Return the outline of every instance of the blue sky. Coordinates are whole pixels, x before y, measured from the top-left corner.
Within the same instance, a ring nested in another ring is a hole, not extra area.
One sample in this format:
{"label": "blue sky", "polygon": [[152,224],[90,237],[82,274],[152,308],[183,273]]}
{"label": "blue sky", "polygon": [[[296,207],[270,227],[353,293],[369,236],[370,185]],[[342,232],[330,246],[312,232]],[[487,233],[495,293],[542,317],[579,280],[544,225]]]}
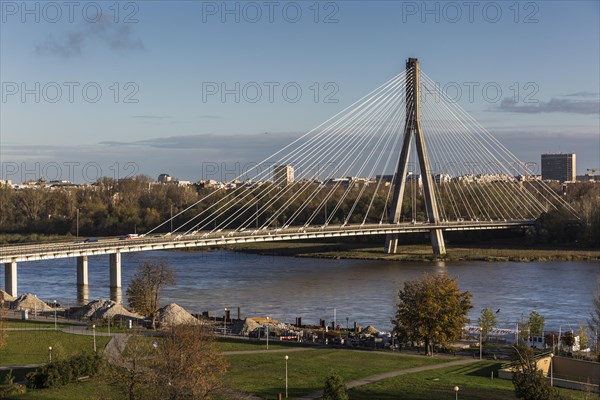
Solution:
{"label": "blue sky", "polygon": [[[406,57],[419,57],[422,69],[522,160],[538,162],[541,152],[577,152],[579,173],[600,166],[600,117],[599,113],[600,69],[599,1],[472,2],[472,10],[462,2],[343,1],[206,2],[202,1],[73,2],[72,11],[61,2],[17,2],[1,0],[0,74],[2,89],[0,124],[0,155],[2,178],[18,182],[36,175],[81,181],[101,175],[120,177],[136,172],[155,177],[163,171],[182,179],[200,180],[208,169],[239,170],[248,162],[259,161],[350,104],[404,69]],[[234,89],[239,82],[239,103],[233,95],[208,94],[207,89]],[[502,95],[486,99],[483,86],[501,89]],[[476,85],[471,99],[467,85]],[[257,86],[263,90],[259,98],[253,90]],[[273,86],[273,97],[269,100],[268,85]],[[293,103],[297,87],[303,92]]]}

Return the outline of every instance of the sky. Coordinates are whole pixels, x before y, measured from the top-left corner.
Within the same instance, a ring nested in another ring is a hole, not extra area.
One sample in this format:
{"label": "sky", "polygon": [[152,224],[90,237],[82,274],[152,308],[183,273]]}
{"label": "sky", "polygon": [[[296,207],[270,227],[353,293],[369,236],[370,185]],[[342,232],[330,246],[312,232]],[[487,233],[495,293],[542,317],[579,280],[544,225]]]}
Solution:
{"label": "sky", "polygon": [[418,57],[424,72],[523,161],[539,163],[541,152],[576,152],[578,174],[584,174],[587,168],[600,169],[600,2],[596,1],[302,1],[134,1],[58,2],[0,0],[0,80],[2,85],[0,108],[0,178],[19,182],[42,177],[90,183],[100,176],[120,178],[143,173],[155,179],[161,172],[191,182],[208,177],[227,181],[253,163],[260,161],[345,108],[404,69],[407,57]]}

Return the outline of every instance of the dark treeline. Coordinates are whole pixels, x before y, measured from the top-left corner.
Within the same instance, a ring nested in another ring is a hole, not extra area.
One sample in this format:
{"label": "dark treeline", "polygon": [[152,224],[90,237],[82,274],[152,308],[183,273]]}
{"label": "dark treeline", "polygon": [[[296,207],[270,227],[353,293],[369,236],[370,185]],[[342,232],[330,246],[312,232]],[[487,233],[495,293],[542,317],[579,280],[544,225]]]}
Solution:
{"label": "dark treeline", "polygon": [[[16,190],[7,186],[0,186],[0,230],[3,234],[2,242],[22,240],[32,234],[76,236],[78,230],[80,236],[112,236],[130,233],[146,233],[215,190],[202,188],[196,185],[180,186],[173,184],[157,184],[144,175],[118,181],[108,178],[102,178],[92,185],[77,187],[29,188]],[[282,192],[266,183],[258,188],[241,188],[236,192],[243,200],[211,222],[212,228],[226,221],[225,229],[246,225],[250,227],[263,226],[273,214],[278,216],[268,224],[272,227],[284,226],[293,218],[292,225],[300,225],[314,216],[313,225],[323,224],[327,217],[332,224],[341,224],[350,216],[348,223],[379,223],[384,215],[384,223],[389,211],[385,204],[390,202],[389,188],[383,188],[374,196],[375,185],[352,187],[345,198],[346,187],[338,187],[326,202],[326,207],[317,208],[331,191],[323,189],[311,198],[311,190],[300,191],[301,185],[295,185],[271,203],[268,199]],[[555,191],[574,207],[580,219],[564,211],[554,211],[542,215],[537,226],[526,231],[530,241],[541,243],[571,243],[583,246],[600,247],[600,184],[587,182],[562,186],[556,185]],[[402,221],[423,221],[425,217],[422,194],[411,185],[407,185],[402,216]],[[176,228],[227,195],[231,190],[220,189],[205,202],[201,202],[173,220],[173,228]],[[257,220],[253,215],[256,209],[254,198],[264,196],[257,206],[269,205]],[[168,223],[157,229],[157,233],[169,232],[172,224]],[[336,206],[343,197],[340,207]]]}

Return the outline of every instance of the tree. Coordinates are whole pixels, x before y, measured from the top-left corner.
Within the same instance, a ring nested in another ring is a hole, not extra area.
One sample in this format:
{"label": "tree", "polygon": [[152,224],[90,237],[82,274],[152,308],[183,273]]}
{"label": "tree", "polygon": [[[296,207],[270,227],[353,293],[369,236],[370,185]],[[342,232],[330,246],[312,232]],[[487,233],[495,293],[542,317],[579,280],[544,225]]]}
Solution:
{"label": "tree", "polygon": [[482,341],[487,341],[487,337],[490,331],[495,327],[497,323],[497,319],[495,314],[492,309],[486,308],[481,311],[481,314],[478,320],[478,323],[481,330]]}
{"label": "tree", "polygon": [[595,297],[593,300],[593,308],[590,313],[590,317],[588,320],[588,327],[592,333],[595,337],[595,349],[600,361],[600,347],[599,349],[600,333],[600,277],[597,282],[597,289]]}
{"label": "tree", "polygon": [[551,331],[552,332],[547,332],[544,336],[544,344],[549,347],[552,347],[554,350],[554,347],[558,345],[559,336],[557,332]]}
{"label": "tree", "polygon": [[584,350],[588,348],[589,346],[589,341],[587,335],[586,336],[584,325],[580,322],[579,329],[579,335],[578,333],[579,339],[579,345],[580,350]]}
{"label": "tree", "polygon": [[135,335],[123,335],[115,337],[116,344],[118,351],[104,354],[110,366],[106,371],[106,378],[117,385],[126,396],[128,400],[143,399],[151,398],[154,391],[152,387],[155,380],[153,371],[150,367],[154,358],[156,357],[156,350],[150,341],[144,337]]}
{"label": "tree", "polygon": [[513,346],[514,350],[513,357],[514,364],[512,381],[515,389],[515,394],[517,398],[527,400],[560,400],[562,398],[554,388],[548,383],[541,370],[538,370],[536,360],[532,349],[523,343]]}
{"label": "tree", "polygon": [[332,371],[326,378],[323,393],[322,400],[348,400],[349,398],[346,386],[342,377],[336,372]]}
{"label": "tree", "polygon": [[0,349],[4,347],[6,345],[8,332],[5,328],[4,319],[4,310],[1,306],[1,303],[0,305]]}
{"label": "tree", "polygon": [[426,274],[420,279],[404,283],[404,288],[399,291],[396,317],[394,321],[394,333],[404,340],[415,342],[424,342],[428,356],[432,354],[434,344],[447,346],[453,341],[460,338],[465,324],[470,321],[466,316],[471,308],[471,294],[467,292],[460,292],[456,278],[452,280],[447,274],[439,275]]}
{"label": "tree", "polygon": [[573,332],[571,331],[567,331],[569,332],[565,332],[561,338],[561,340],[564,346],[568,347],[570,352],[572,350],[572,346],[574,346],[575,342],[575,336]]}
{"label": "tree", "polygon": [[528,333],[532,336],[541,336],[542,334],[545,320],[544,317],[535,311],[531,311],[528,321],[528,325],[530,332]]}
{"label": "tree", "polygon": [[167,330],[163,339],[158,346],[157,354],[152,366],[156,378],[154,388],[160,399],[197,399],[206,398],[213,392],[221,387],[223,381],[222,377],[227,370],[228,365],[223,355],[216,346],[214,335],[203,325],[174,325]]}
{"label": "tree", "polygon": [[175,274],[173,269],[165,259],[159,259],[155,260],[147,260],[142,262],[127,289],[126,294],[129,305],[137,312],[151,317],[153,330],[156,328],[156,318],[160,305],[160,292],[166,286],[175,285]]}

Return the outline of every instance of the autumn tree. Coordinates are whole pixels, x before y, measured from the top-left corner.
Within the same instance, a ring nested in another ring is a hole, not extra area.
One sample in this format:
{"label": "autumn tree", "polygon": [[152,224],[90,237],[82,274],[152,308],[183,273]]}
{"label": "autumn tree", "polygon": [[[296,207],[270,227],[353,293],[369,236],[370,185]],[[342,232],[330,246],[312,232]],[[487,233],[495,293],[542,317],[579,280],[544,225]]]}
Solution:
{"label": "autumn tree", "polygon": [[595,296],[593,300],[593,307],[588,320],[588,327],[590,331],[594,334],[595,338],[595,350],[597,354],[599,361],[600,359],[600,349],[599,345],[600,339],[599,333],[600,335],[600,277],[597,282],[597,290]]}
{"label": "autumn tree", "polygon": [[588,348],[589,346],[589,341],[587,335],[586,336],[584,325],[580,322],[579,329],[579,335],[578,333],[579,338],[579,342],[580,350],[584,350]]}
{"label": "autumn tree", "polygon": [[469,322],[467,314],[472,307],[471,302],[471,292],[461,292],[456,278],[452,279],[446,274],[440,275],[425,274],[421,279],[405,282],[404,287],[398,292],[399,301],[397,305],[396,317],[394,321],[394,333],[402,339],[414,342],[424,342],[428,356],[432,354],[434,345],[448,346],[451,342],[460,339],[465,324]]}
{"label": "autumn tree", "polygon": [[573,346],[575,345],[576,341],[574,333],[571,331],[567,331],[569,332],[566,332],[562,335],[561,340],[562,344],[568,348],[570,352],[571,351]]}
{"label": "autumn tree", "polygon": [[535,359],[533,350],[523,343],[514,346],[513,359],[514,364],[513,371],[513,376],[512,380],[515,390],[516,397],[520,399],[531,400],[561,400],[562,398],[557,391],[548,383],[541,370],[537,369],[537,360]]}
{"label": "autumn tree", "polygon": [[551,331],[552,332],[547,332],[544,336],[544,344],[549,347],[552,347],[554,350],[554,347],[558,345],[559,337],[558,333],[557,332]]}
{"label": "autumn tree", "polygon": [[490,331],[495,327],[497,323],[497,319],[495,314],[491,308],[485,308],[481,311],[481,315],[478,319],[478,323],[481,330],[480,335],[481,333],[482,341],[487,341],[487,338]]}
{"label": "autumn tree", "polygon": [[222,386],[223,376],[227,370],[228,365],[223,355],[217,348],[214,336],[204,325],[175,325],[169,327],[157,348],[157,354],[152,366],[155,376],[155,390],[159,398],[175,400],[182,399],[201,399],[206,398]]}
{"label": "autumn tree", "polygon": [[164,287],[175,284],[175,271],[165,259],[158,259],[143,261],[138,268],[127,289],[126,294],[129,305],[137,312],[151,317],[153,330],[156,328],[156,319],[158,311],[160,307],[160,293]]}
{"label": "autumn tree", "polygon": [[8,332],[5,328],[4,317],[4,309],[2,306],[2,300],[0,297],[0,349],[1,349],[6,345]]}
{"label": "autumn tree", "polygon": [[541,336],[543,331],[545,321],[544,317],[535,311],[531,311],[528,321],[529,333],[532,336]]}
{"label": "autumn tree", "polygon": [[107,353],[105,356],[109,365],[106,369],[106,378],[119,387],[128,400],[143,399],[151,398],[154,391],[153,387],[155,383],[155,375],[151,366],[157,352],[156,349],[146,337],[135,335],[121,335],[115,337],[117,347],[119,351]]}

